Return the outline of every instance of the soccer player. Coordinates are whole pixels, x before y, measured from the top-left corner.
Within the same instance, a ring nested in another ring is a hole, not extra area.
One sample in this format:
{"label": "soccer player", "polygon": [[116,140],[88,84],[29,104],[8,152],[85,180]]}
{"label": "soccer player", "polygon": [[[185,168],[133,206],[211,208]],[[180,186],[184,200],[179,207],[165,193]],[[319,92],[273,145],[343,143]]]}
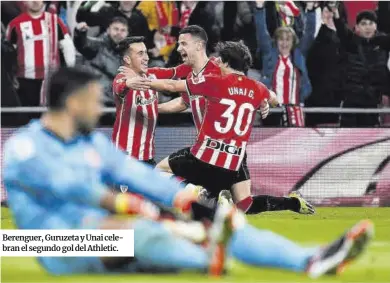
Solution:
{"label": "soccer player", "polygon": [[[234,200],[238,207],[249,214],[259,213],[264,211],[289,210],[304,214],[310,214],[314,213],[314,208],[297,193],[290,194],[290,197],[277,197],[265,195],[251,196],[251,184],[249,171],[246,162],[246,152],[244,147],[242,150],[242,159],[238,168],[232,171],[238,172],[233,180],[221,180],[215,178],[201,177],[202,180],[207,179],[210,181],[202,182],[195,176],[190,176],[198,173],[192,172],[184,172],[187,170],[180,163],[179,158],[185,155],[190,155],[190,148],[186,148],[174,153],[160,162],[157,167],[162,170],[184,178],[191,183],[204,186],[209,192],[207,193],[212,199],[217,197],[224,198],[225,194],[219,194],[229,188],[232,191]],[[183,29],[180,33],[178,51],[182,57],[184,63],[192,67],[192,72],[188,75],[187,79],[195,82],[208,75],[213,74],[218,76],[221,75],[221,70],[215,59],[209,59],[206,53],[207,35],[201,27],[197,26],[190,26]],[[190,106],[192,112],[194,123],[199,135],[201,127],[208,127],[208,122],[204,120],[205,111],[207,103],[205,97],[199,93],[194,94],[185,90],[180,97],[169,102],[159,105],[159,112],[169,113],[182,111]],[[273,105],[277,104],[276,98],[272,96],[261,102],[266,114],[268,106],[268,101]],[[245,52],[237,56],[245,56],[240,58],[249,68],[252,59],[249,52]],[[225,104],[226,112],[222,115],[232,115],[228,112],[231,106]],[[230,122],[231,116],[228,116],[226,122]],[[214,115],[212,111],[208,111],[209,115]]]}
{"label": "soccer player", "polygon": [[136,77],[132,79],[126,78],[125,74],[120,73],[116,76],[113,82],[113,91],[115,96],[116,106],[116,119],[113,130],[112,139],[115,144],[129,155],[141,161],[149,164],[155,167],[156,163],[154,159],[155,151],[154,141],[155,137],[155,130],[158,114],[158,94],[155,90],[140,91],[135,89],[137,77],[148,78],[168,79],[185,76],[190,72],[191,68],[184,65],[169,69],[161,68],[148,68],[149,57],[144,42],[144,37],[128,37],[120,43],[119,49],[123,56],[124,67],[127,67]]}
{"label": "soccer player", "polygon": [[77,258],[51,257],[39,258],[40,263],[49,272],[57,274],[152,271],[190,268],[197,270],[209,269],[212,274],[219,274],[223,271],[224,247],[228,244],[228,249],[234,257],[248,264],[281,268],[298,272],[306,272],[313,277],[339,270],[360,254],[372,235],[373,225],[368,221],[360,222],[338,240],[321,249],[309,249],[303,248],[280,236],[268,231],[258,230],[246,224],[242,214],[232,209],[219,208],[214,217],[214,221],[209,232],[211,252],[209,257],[205,249],[191,243],[205,238],[205,227],[196,223],[171,222],[165,223],[142,219],[132,220],[121,220],[111,217],[111,213],[122,214],[139,213],[151,219],[161,219],[165,211],[158,206],[129,194],[112,193],[107,187],[124,183],[133,192],[167,206],[183,207],[187,196],[177,182],[163,177],[156,171],[119,151],[102,135],[92,131],[101,113],[102,89],[96,77],[76,69],[67,69],[58,70],[49,81],[49,110],[40,120],[32,122],[9,139],[5,146],[4,181],[9,194],[9,204],[18,227],[24,229],[124,229],[131,228],[135,230],[135,259],[117,258]]}

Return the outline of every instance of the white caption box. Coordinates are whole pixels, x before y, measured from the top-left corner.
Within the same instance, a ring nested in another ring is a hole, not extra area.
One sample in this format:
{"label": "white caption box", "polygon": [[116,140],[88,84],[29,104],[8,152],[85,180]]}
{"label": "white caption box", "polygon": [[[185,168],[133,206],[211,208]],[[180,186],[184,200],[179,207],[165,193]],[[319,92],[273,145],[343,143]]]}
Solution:
{"label": "white caption box", "polygon": [[91,257],[134,257],[134,230],[1,230],[1,256],[18,257],[24,257],[28,256],[35,257]]}

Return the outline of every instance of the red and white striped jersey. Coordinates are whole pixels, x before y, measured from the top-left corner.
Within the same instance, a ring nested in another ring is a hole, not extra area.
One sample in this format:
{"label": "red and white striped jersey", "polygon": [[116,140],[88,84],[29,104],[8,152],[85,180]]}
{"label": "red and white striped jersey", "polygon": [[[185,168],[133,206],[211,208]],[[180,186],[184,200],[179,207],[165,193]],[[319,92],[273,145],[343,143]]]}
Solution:
{"label": "red and white striped jersey", "polygon": [[[126,80],[124,74],[118,74],[115,78],[113,84],[113,90],[116,102],[116,118],[113,130],[112,139],[118,148],[120,148],[136,159],[143,161],[154,158],[155,152],[155,130],[158,114],[158,94],[155,90],[141,91],[129,89],[125,85]],[[179,67],[167,69],[163,68],[151,68],[145,76],[154,79],[168,79],[173,78],[180,72]]]}
{"label": "red and white striped jersey", "polygon": [[253,125],[256,111],[264,100],[270,98],[268,89],[262,84],[246,77],[240,74],[230,74],[225,76],[217,76],[213,75],[197,77],[196,80],[192,78],[187,78],[186,83],[188,91],[190,95],[201,95],[206,97],[207,102],[202,124],[196,141],[194,145],[191,149],[191,153],[200,160],[209,164],[231,170],[238,171],[244,157],[247,143],[249,139]]}
{"label": "red and white striped jersey", "polygon": [[[188,92],[180,94],[184,101],[191,109],[195,126],[198,133],[200,129],[203,119],[206,106],[206,100],[204,96],[198,95],[192,95]],[[207,62],[200,72],[196,75],[193,71],[186,77],[195,80],[199,77],[210,75],[220,75],[221,71],[219,67],[214,62],[215,58],[211,57]]]}
{"label": "red and white striped jersey", "polygon": [[55,14],[47,12],[43,12],[41,16],[37,18],[33,18],[30,14],[24,13],[12,20],[7,28],[6,37],[9,41],[17,46],[18,71],[17,76],[21,78],[34,79],[43,79],[49,75],[49,72],[58,68],[60,64],[59,47],[60,41],[69,35],[67,28],[60,18]]}
{"label": "red and white striped jersey", "polygon": [[300,80],[300,72],[293,64],[290,57],[284,57],[280,55],[276,66],[273,78],[272,87],[276,94],[279,102],[282,104],[299,104],[299,94],[300,88],[299,84]]}

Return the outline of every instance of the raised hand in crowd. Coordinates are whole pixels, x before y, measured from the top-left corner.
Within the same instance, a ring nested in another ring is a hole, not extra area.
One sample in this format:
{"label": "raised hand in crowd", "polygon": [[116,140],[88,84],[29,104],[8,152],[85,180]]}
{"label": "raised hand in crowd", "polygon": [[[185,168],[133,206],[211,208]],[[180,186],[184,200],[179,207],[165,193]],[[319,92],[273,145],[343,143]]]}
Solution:
{"label": "raised hand in crowd", "polygon": [[322,20],[325,25],[329,28],[333,30],[337,30],[336,29],[334,22],[334,15],[333,10],[328,7],[329,6],[325,6],[322,10]]}
{"label": "raised hand in crowd", "polygon": [[339,19],[340,17],[340,15],[338,5],[335,5],[331,7],[333,14],[335,19]]}
{"label": "raised hand in crowd", "polygon": [[89,28],[86,22],[81,22],[76,25],[76,29],[82,32],[86,32]]}
{"label": "raised hand in crowd", "polygon": [[256,7],[259,8],[263,8],[265,3],[265,1],[256,1]]}
{"label": "raised hand in crowd", "polygon": [[311,11],[318,6],[318,2],[313,1],[310,1],[306,2],[306,9],[307,11]]}

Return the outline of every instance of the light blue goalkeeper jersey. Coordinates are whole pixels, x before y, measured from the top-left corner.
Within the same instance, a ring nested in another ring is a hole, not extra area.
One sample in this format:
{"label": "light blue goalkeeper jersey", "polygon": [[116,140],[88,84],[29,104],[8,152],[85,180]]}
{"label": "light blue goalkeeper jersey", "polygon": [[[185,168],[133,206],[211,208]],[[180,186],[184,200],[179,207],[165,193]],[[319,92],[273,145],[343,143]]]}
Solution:
{"label": "light blue goalkeeper jersey", "polygon": [[93,215],[103,216],[109,213],[99,207],[100,199],[111,185],[127,185],[130,191],[139,194],[168,206],[172,206],[174,196],[178,191],[183,189],[179,183],[163,176],[157,171],[146,165],[128,157],[123,152],[116,149],[113,145],[103,134],[95,132],[87,136],[79,136],[69,141],[64,141],[43,127],[40,121],[35,120],[20,130],[6,142],[4,150],[5,154],[3,177],[8,194],[8,199],[17,227],[24,229],[69,229],[82,227],[83,216]]}

